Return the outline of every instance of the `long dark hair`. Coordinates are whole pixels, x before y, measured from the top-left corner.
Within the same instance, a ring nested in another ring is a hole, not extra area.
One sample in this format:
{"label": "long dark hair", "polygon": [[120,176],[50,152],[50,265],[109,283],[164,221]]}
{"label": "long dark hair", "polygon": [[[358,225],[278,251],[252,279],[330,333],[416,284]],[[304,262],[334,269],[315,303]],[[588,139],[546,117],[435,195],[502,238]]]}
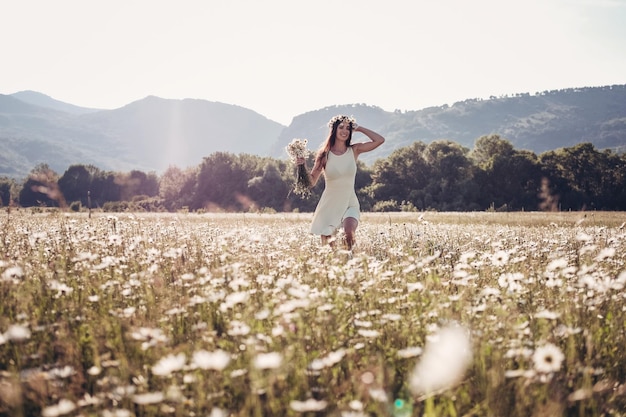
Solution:
{"label": "long dark hair", "polygon": [[347,121],[349,124],[349,129],[350,131],[348,139],[346,140],[346,144],[349,148],[351,146],[351,142],[353,129],[353,124],[348,116],[338,115],[340,116],[336,116],[332,119],[332,125],[330,125],[330,130],[326,140],[324,142],[318,151],[316,158],[316,162],[318,159],[324,168],[331,148],[335,145],[338,127],[340,123]]}

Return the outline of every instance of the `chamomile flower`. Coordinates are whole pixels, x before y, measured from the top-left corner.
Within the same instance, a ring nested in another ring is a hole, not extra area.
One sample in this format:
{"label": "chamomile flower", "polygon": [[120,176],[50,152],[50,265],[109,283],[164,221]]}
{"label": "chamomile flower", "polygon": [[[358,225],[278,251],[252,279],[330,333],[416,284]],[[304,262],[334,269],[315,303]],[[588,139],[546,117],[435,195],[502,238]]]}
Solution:
{"label": "chamomile flower", "polygon": [[19,266],[13,266],[4,270],[0,276],[0,281],[4,281],[11,282],[16,284],[20,282],[24,277],[24,273],[23,269]]}
{"label": "chamomile flower", "polygon": [[410,375],[409,380],[409,387],[415,395],[430,394],[436,391],[450,387],[457,383],[463,376],[471,361],[471,345],[468,333],[465,329],[459,326],[451,326],[440,329],[427,343],[420,360]]}
{"label": "chamomile flower", "polygon": [[304,413],[305,412],[315,412],[325,410],[328,404],[325,400],[316,400],[311,398],[304,401],[292,400],[290,403],[290,408],[295,411]]}
{"label": "chamomile flower", "polygon": [[262,353],[258,355],[254,359],[253,364],[255,368],[260,369],[275,369],[281,366],[282,360],[282,355],[277,352],[272,352],[268,353]]}
{"label": "chamomile flower", "polygon": [[164,393],[160,392],[148,392],[150,393],[137,394],[133,396],[133,401],[137,404],[143,405],[148,404],[154,404],[162,402],[165,398]]}
{"label": "chamomile flower", "polygon": [[534,369],[540,373],[549,373],[559,371],[564,359],[564,355],[559,347],[551,343],[548,343],[544,345],[536,348],[532,356],[532,360],[534,364]]}
{"label": "chamomile flower", "polygon": [[354,130],[357,126],[356,120],[353,116],[341,115],[336,115],[329,120],[328,125],[329,128],[332,128],[335,123],[340,122],[345,122],[349,123],[352,127]]}
{"label": "chamomile flower", "polygon": [[20,325],[15,324],[11,325],[5,333],[4,336],[7,340],[18,342],[24,341],[31,338],[31,332],[28,327]]}
{"label": "chamomile flower", "polygon": [[160,376],[168,376],[174,372],[181,370],[184,366],[186,362],[186,356],[183,352],[177,355],[171,354],[160,359],[152,368],[152,374]]}
{"label": "chamomile flower", "polygon": [[61,399],[57,404],[43,408],[41,416],[46,417],[56,417],[68,414],[76,409],[76,404],[69,400],[65,399]]}
{"label": "chamomile flower", "polygon": [[609,247],[601,250],[596,257],[595,260],[600,262],[610,258],[614,257],[616,252],[615,248]]}
{"label": "chamomile flower", "polygon": [[205,350],[195,351],[192,358],[192,364],[198,367],[198,368],[207,370],[210,369],[214,370],[221,371],[230,363],[231,357],[228,353],[222,350],[217,350],[213,352],[209,352]]}
{"label": "chamomile flower", "polygon": [[508,264],[509,258],[509,253],[503,250],[502,250],[495,252],[491,257],[491,261],[492,265],[497,266],[504,266]]}

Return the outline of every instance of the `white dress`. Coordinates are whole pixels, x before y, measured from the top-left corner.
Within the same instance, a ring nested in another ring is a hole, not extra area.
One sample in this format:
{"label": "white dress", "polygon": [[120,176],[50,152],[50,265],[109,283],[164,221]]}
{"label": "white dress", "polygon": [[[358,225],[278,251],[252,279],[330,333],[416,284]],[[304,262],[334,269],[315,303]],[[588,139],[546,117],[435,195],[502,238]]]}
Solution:
{"label": "white dress", "polygon": [[311,227],[311,234],[330,236],[342,225],[344,219],[350,217],[354,218],[358,221],[360,217],[360,205],[355,192],[355,178],[357,170],[357,166],[352,147],[348,147],[347,151],[340,155],[336,155],[329,151],[325,169],[324,168],[325,187],[315,211]]}

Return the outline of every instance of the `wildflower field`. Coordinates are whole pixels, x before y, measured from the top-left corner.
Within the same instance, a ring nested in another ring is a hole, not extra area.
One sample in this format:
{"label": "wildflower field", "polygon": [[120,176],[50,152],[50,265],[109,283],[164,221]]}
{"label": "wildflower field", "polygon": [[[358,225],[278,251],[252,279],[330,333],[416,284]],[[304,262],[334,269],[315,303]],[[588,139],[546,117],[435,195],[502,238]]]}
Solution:
{"label": "wildflower field", "polygon": [[4,210],[0,222],[0,416],[345,416],[626,416],[626,213],[363,213],[353,253],[341,249],[340,234],[333,249],[308,233],[311,214],[95,214]]}

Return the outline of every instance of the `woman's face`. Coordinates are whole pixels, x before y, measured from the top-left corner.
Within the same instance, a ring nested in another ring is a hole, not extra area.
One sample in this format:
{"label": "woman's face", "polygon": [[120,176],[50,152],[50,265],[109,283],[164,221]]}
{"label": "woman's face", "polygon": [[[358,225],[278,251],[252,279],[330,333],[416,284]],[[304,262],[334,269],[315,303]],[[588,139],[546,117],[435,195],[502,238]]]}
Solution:
{"label": "woman's face", "polygon": [[341,121],[337,127],[337,131],[336,135],[337,139],[338,139],[342,141],[347,141],[350,137],[351,130],[350,129],[350,123],[346,121]]}

